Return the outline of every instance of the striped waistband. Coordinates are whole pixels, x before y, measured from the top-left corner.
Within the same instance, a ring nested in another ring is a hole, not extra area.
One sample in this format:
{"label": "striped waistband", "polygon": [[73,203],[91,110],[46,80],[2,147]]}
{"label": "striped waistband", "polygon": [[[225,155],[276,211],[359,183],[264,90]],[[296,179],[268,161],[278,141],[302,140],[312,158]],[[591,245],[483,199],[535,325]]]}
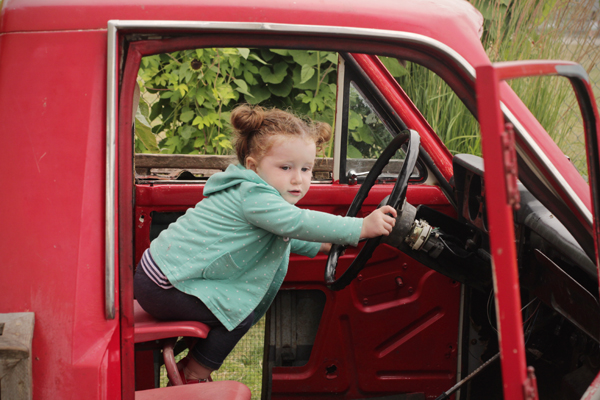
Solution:
{"label": "striped waistband", "polygon": [[156,284],[160,287],[164,289],[169,289],[174,287],[160,269],[151,256],[150,249],[146,249],[140,261],[140,265],[148,277]]}

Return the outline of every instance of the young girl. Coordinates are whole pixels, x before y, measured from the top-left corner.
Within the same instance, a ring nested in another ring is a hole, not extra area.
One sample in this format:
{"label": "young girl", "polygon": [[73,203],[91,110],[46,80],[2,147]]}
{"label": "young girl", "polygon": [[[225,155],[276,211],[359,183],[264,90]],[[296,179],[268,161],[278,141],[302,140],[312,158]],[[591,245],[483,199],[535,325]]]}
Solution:
{"label": "young girl", "polygon": [[142,257],[134,278],[135,295],[141,307],[156,318],[168,320],[196,320],[209,325],[211,330],[207,338],[198,340],[188,355],[178,366],[184,383],[206,382],[213,370],[217,370],[239,340],[264,314],[272,302],[286,275],[290,252],[313,257],[320,251],[328,253],[332,243],[356,246],[360,238],[369,238],[389,234],[395,223],[396,211],[390,206],[382,207],[363,219],[337,216],[320,212],[300,209],[294,205],[308,192],[317,149],[330,138],[330,126],[323,123],[307,123],[289,113],[275,109],[269,110],[241,105],[231,113],[231,122],[236,131],[236,151],[240,165],[230,165],[225,172],[212,175],[204,187],[205,198],[162,232],[151,244]]}

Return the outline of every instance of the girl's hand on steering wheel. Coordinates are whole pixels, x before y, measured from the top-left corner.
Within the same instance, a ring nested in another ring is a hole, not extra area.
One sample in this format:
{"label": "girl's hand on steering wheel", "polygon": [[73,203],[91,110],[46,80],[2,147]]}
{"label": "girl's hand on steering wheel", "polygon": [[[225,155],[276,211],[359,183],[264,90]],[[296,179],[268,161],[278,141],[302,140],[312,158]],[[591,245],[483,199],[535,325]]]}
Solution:
{"label": "girl's hand on steering wheel", "polygon": [[365,218],[364,218],[360,236],[362,238],[372,238],[380,236],[388,236],[395,225],[397,215],[396,211],[392,206],[386,205],[376,210]]}
{"label": "girl's hand on steering wheel", "polygon": [[329,254],[332,246],[332,243],[321,243],[321,245],[319,251],[320,252],[325,254]]}

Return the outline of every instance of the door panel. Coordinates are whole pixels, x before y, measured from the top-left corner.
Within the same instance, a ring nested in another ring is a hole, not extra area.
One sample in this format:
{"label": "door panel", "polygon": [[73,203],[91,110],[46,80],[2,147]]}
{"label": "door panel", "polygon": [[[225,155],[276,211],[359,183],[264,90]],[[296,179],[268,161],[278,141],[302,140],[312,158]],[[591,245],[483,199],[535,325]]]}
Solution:
{"label": "door panel", "polygon": [[[282,290],[288,297],[290,292],[295,292],[299,301],[284,312],[279,311],[277,301],[271,309],[270,342],[268,365],[272,375],[266,370],[272,400],[287,398],[292,394],[305,394],[311,398],[330,398],[335,393],[341,398],[361,398],[379,393],[390,394],[420,392],[426,387],[428,396],[438,395],[454,384],[456,378],[460,284],[433,271],[388,245],[380,245],[365,268],[353,283],[339,292],[330,291],[324,283],[325,255],[319,255],[313,259],[293,255]],[[301,204],[302,207],[343,215],[350,204],[350,195],[358,186],[334,185],[320,185],[312,188]],[[301,366],[282,366],[286,361],[277,360],[275,355],[286,343],[272,339],[290,327],[285,324],[294,324],[299,343],[308,331],[317,330],[308,362]],[[438,187],[419,185],[410,185],[407,197],[411,204],[424,204],[447,213],[453,213],[452,209]],[[392,185],[377,185],[363,207],[364,216],[373,210],[382,198],[391,191]],[[325,302],[317,311],[307,305],[306,291],[324,294]],[[338,274],[342,273],[349,265],[359,249],[349,248],[338,264]],[[302,318],[304,308],[314,312],[323,312],[319,321]],[[344,196],[334,195],[344,189]],[[289,313],[296,313],[297,318],[289,317]]]}

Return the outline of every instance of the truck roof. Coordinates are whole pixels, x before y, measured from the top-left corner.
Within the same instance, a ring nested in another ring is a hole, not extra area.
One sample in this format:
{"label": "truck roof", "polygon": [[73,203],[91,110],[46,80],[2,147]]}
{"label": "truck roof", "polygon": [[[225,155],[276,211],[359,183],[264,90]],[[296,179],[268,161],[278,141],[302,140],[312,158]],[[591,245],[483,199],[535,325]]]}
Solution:
{"label": "truck roof", "polygon": [[172,1],[156,0],[5,0],[0,11],[0,33],[21,32],[92,30],[106,30],[108,20],[216,21],[295,24],[361,28],[400,31],[420,34],[437,40],[456,50],[473,64],[473,56],[479,60],[483,52],[479,40],[483,19],[481,15],[471,4],[464,0],[384,0],[369,2],[362,0],[325,1],[317,0],[280,0],[275,2],[271,0],[176,0]]}

